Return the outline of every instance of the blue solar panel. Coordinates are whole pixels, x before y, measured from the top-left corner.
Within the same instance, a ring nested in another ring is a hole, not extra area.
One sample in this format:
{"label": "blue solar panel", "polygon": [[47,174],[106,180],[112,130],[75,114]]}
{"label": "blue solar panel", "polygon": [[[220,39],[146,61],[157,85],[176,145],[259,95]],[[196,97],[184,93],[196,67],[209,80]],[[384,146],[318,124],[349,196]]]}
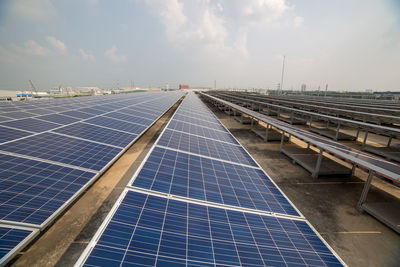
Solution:
{"label": "blue solar panel", "polygon": [[37,118],[43,120],[60,124],[64,125],[73,123],[82,120],[78,118],[73,118],[68,116],[64,116],[59,114],[49,114],[51,115],[47,115],[36,117]]}
{"label": "blue solar panel", "polygon": [[0,220],[34,224],[41,225],[49,218],[60,208],[65,205],[67,201],[87,184],[95,175],[95,173],[83,171],[47,163],[6,155],[0,155]]}
{"label": "blue solar panel", "polygon": [[210,117],[210,118],[206,120],[204,119],[200,119],[196,116],[192,116],[188,114],[185,113],[187,112],[177,112],[174,116],[174,120],[194,124],[199,126],[203,126],[205,127],[223,131],[227,131],[226,130],[217,120],[218,119],[212,120],[214,119]]}
{"label": "blue solar panel", "polygon": [[51,133],[44,133],[38,135],[32,136],[15,142],[11,142],[0,146],[0,150],[34,157],[53,161],[99,171],[109,163],[122,149],[95,143],[89,141],[81,140]]}
{"label": "blue solar panel", "polygon": [[114,129],[125,131],[130,133],[139,134],[144,131],[147,127],[142,125],[132,123],[119,120],[106,117],[102,116],[100,116],[84,121],[87,123],[89,123]]}
{"label": "blue solar panel", "polygon": [[20,109],[15,107],[0,107],[0,112],[9,112],[16,111],[20,111]]}
{"label": "blue solar panel", "polygon": [[182,122],[172,119],[168,125],[168,129],[170,129],[184,132],[200,136],[230,143],[234,144],[238,144],[237,142],[229,132],[225,131],[220,131],[203,127],[192,124]]}
{"label": "blue solar panel", "polygon": [[162,148],[155,147],[135,179],[132,183],[132,185],[140,188],[202,200],[234,206],[297,216],[298,213],[268,177],[264,173],[261,169],[248,167],[205,158]]}
{"label": "blue solar panel", "polygon": [[90,118],[94,116],[93,114],[90,114],[78,111],[72,110],[73,111],[68,111],[60,113],[62,115],[70,116],[70,117],[82,119],[86,119]]}
{"label": "blue solar panel", "polygon": [[155,111],[149,111],[141,109],[137,109],[139,108],[136,106],[135,106],[131,108],[126,108],[118,110],[118,113],[121,113],[129,115],[150,120],[153,120],[158,117],[158,115],[154,115]]}
{"label": "blue solar panel", "polygon": [[122,201],[117,207],[104,229],[100,229],[99,234],[93,248],[84,260],[83,265],[88,266],[123,266],[127,265],[138,266],[284,266],[342,266],[342,264],[305,221],[266,216],[212,207],[149,195],[128,190]]}
{"label": "blue solar panel", "polygon": [[0,116],[0,122],[11,120],[8,118]]}
{"label": "blue solar panel", "polygon": [[54,113],[54,111],[48,109],[38,108],[36,109],[30,109],[29,112],[34,114],[37,115],[44,115]]}
{"label": "blue solar panel", "polygon": [[77,123],[61,128],[55,130],[55,132],[90,140],[121,147],[125,147],[136,138],[137,134],[131,134],[119,131],[117,131],[101,127],[83,123]]}
{"label": "blue solar panel", "polygon": [[0,225],[0,265],[2,266],[7,262],[14,252],[15,253],[22,249],[30,237],[32,237],[37,234],[37,230],[31,229],[21,228],[13,226],[4,225]]}
{"label": "blue solar panel", "polygon": [[1,115],[8,118],[13,119],[19,119],[35,116],[35,115],[30,113],[19,111],[13,111],[15,112],[10,112],[2,113]]}
{"label": "blue solar panel", "polygon": [[22,119],[10,121],[2,123],[0,124],[2,125],[11,127],[23,130],[25,130],[38,133],[50,130],[61,126],[60,124],[57,124],[40,120],[33,118],[25,118],[27,119]]}
{"label": "blue solar panel", "polygon": [[14,129],[12,129],[0,126],[0,143],[2,143],[17,139],[30,135],[32,134],[30,133]]}
{"label": "blue solar panel", "polygon": [[214,158],[257,167],[257,165],[247,152],[240,146],[212,140],[188,134],[182,132],[172,131],[167,129],[160,138],[157,145],[180,150]]}
{"label": "blue solar panel", "polygon": [[45,108],[51,110],[54,112],[59,112],[68,111],[69,109],[70,108],[66,108],[61,106],[49,106]]}
{"label": "blue solar panel", "polygon": [[98,109],[92,108],[82,108],[77,111],[88,113],[89,114],[98,115],[108,112],[108,111],[100,109],[100,106]]}
{"label": "blue solar panel", "polygon": [[142,117],[138,117],[137,113],[131,112],[132,115],[125,114],[125,113],[116,112],[112,112],[110,113],[104,115],[104,116],[117,119],[122,120],[133,123],[144,125],[149,125],[154,121],[151,119],[147,119]]}

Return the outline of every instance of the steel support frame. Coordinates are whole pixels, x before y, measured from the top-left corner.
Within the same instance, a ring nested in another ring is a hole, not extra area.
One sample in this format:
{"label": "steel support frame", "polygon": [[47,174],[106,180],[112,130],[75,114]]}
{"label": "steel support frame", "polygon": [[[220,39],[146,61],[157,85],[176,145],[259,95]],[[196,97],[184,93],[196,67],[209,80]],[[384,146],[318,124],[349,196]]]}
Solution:
{"label": "steel support frame", "polygon": [[365,203],[368,193],[370,189],[372,180],[375,173],[374,171],[370,170],[368,176],[368,177],[365,183],[361,196],[357,205],[357,209],[361,212],[363,212],[363,208],[362,207],[363,203]]}

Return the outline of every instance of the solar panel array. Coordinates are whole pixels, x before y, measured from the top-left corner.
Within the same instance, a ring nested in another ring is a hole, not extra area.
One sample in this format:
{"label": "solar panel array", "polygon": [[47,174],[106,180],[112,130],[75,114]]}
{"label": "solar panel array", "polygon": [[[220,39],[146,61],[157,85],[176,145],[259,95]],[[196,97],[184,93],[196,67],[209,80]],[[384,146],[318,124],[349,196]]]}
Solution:
{"label": "solar panel array", "polygon": [[[182,97],[182,93],[143,93],[109,96],[73,98],[7,103],[0,103],[0,223],[6,225],[17,225],[33,229],[43,229],[49,223],[87,187],[148,128],[174,104]],[[7,247],[0,256],[8,257]],[[26,244],[26,238],[21,234],[21,242]],[[8,234],[3,239],[6,244]],[[19,246],[19,242],[14,243]]]}
{"label": "solar panel array", "polygon": [[78,261],[76,265],[93,266],[245,266],[343,266],[342,262],[246,151],[196,95],[190,93],[185,98],[134,176]]}

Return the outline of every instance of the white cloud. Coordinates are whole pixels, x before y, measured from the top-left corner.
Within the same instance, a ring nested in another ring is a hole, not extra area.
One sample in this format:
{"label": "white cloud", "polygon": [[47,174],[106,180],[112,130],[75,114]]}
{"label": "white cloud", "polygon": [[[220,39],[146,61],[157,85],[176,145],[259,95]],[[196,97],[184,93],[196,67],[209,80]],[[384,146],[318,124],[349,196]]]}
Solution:
{"label": "white cloud", "polygon": [[113,62],[118,63],[126,61],[126,56],[122,55],[118,55],[116,54],[117,50],[117,48],[114,44],[109,50],[105,51],[105,55],[109,60]]}
{"label": "white cloud", "polygon": [[66,45],[61,41],[56,39],[55,37],[49,36],[46,39],[48,43],[55,47],[60,52],[64,54],[65,52],[66,54],[67,49]]}
{"label": "white cloud", "polygon": [[[219,58],[235,58],[233,57],[247,58],[248,54],[247,45],[247,34],[248,28],[254,25],[266,24],[278,19],[289,7],[284,0],[248,0],[244,1],[240,0],[198,1],[160,0],[144,0],[151,7],[152,11],[158,15],[165,28],[165,32],[168,40],[181,49],[190,51],[203,52]],[[203,55],[196,53],[200,58]]]}
{"label": "white cloud", "polygon": [[51,17],[56,13],[53,5],[50,0],[19,0],[21,1],[16,1],[13,3],[14,5],[12,9],[17,16],[24,19],[39,20],[45,20]]}
{"label": "white cloud", "polygon": [[15,50],[20,53],[26,54],[26,55],[45,56],[49,54],[49,50],[46,48],[38,44],[36,41],[32,40],[29,40],[25,42],[23,47],[19,47],[15,46]]}
{"label": "white cloud", "polygon": [[226,3],[227,9],[230,14],[232,18],[241,23],[246,24],[250,24],[269,23],[280,18],[283,14],[289,7],[284,0],[248,0],[244,1],[240,0],[224,0],[224,3]]}
{"label": "white cloud", "polygon": [[80,53],[82,57],[85,61],[94,61],[95,59],[95,58],[92,52],[89,49],[86,53],[83,49],[79,49]]}
{"label": "white cloud", "polygon": [[296,26],[296,28],[302,26],[303,22],[304,22],[304,18],[300,16],[296,16],[293,20],[293,24],[295,28]]}

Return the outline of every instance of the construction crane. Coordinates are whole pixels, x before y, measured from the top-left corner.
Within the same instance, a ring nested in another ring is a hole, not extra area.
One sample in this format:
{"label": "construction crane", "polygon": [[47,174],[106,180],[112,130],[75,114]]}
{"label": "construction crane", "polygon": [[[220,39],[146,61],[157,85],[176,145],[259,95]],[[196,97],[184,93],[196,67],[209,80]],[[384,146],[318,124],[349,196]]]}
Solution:
{"label": "construction crane", "polygon": [[31,86],[31,91],[34,90],[36,94],[37,96],[38,94],[38,92],[36,88],[32,82],[33,81],[29,80],[30,88]]}

